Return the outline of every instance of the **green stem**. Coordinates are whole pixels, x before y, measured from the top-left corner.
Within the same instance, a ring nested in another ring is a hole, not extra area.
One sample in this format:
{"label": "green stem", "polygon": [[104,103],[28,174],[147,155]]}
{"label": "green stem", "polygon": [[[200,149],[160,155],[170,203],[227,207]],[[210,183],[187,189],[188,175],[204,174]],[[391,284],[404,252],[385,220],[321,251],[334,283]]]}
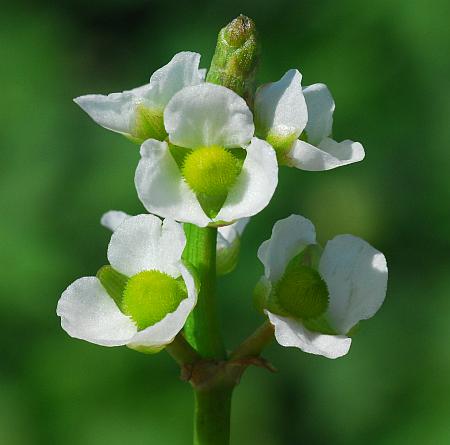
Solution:
{"label": "green stem", "polygon": [[274,329],[272,325],[267,320],[252,334],[243,342],[239,345],[231,355],[229,360],[237,360],[242,358],[259,356],[264,348],[272,341],[274,334]]}
{"label": "green stem", "polygon": [[230,422],[231,402],[233,387],[225,385],[216,387],[206,390],[195,390],[195,413],[194,436],[194,445],[228,445],[230,437]]}
{"label": "green stem", "polygon": [[187,340],[196,351],[204,358],[225,359],[226,353],[219,327],[217,315],[216,298],[216,247],[217,229],[209,227],[203,228],[198,227],[192,224],[184,224],[187,242],[183,257],[196,269],[200,283],[200,290],[197,303],[195,308],[189,317],[185,326],[185,335]]}
{"label": "green stem", "polygon": [[202,359],[186,340],[180,332],[172,342],[166,348],[167,351],[177,363],[181,366],[189,364],[193,364]]}

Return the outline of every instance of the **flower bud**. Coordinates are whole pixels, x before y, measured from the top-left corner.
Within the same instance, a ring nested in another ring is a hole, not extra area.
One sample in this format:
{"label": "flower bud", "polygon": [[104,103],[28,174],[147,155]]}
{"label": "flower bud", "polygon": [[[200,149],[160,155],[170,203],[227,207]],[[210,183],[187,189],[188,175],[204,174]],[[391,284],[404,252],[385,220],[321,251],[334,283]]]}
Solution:
{"label": "flower bud", "polygon": [[256,28],[254,22],[249,18],[241,14],[219,32],[216,49],[205,81],[224,86],[234,91],[245,99],[250,105],[253,100],[255,75],[259,56],[259,43],[257,39]]}

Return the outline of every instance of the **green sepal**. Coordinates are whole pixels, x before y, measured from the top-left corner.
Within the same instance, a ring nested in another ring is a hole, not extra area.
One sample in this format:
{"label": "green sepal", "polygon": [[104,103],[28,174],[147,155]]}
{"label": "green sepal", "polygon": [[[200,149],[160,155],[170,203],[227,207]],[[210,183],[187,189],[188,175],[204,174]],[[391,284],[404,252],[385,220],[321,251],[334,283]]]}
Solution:
{"label": "green sepal", "polygon": [[122,307],[123,293],[129,279],[128,277],[115,270],[111,265],[105,265],[99,269],[96,275],[107,292],[121,310]]}
{"label": "green sepal", "polygon": [[319,317],[314,319],[302,320],[303,325],[310,331],[317,332],[328,335],[338,335],[338,333],[332,328],[325,315],[324,314]]}
{"label": "green sepal", "polygon": [[286,272],[295,267],[300,266],[307,266],[312,268],[318,271],[319,264],[323,249],[319,244],[311,244],[306,247],[298,254],[291,259],[286,268]]}
{"label": "green sepal", "polygon": [[134,346],[132,345],[127,345],[128,348],[136,351],[142,353],[150,355],[156,354],[162,351],[165,347],[165,345],[156,347],[147,346],[139,345]]}
{"label": "green sepal", "polygon": [[197,193],[196,196],[199,203],[202,209],[208,217],[212,219],[216,217],[223,205],[226,199],[228,194],[226,193],[216,196],[211,196],[207,194],[201,193]]}
{"label": "green sepal", "polygon": [[216,49],[205,81],[224,86],[234,91],[245,99],[250,106],[253,100],[255,77],[259,56],[259,43],[257,37],[256,28],[254,22],[246,16],[240,15],[226,26],[219,32]]}
{"label": "green sepal", "polygon": [[185,160],[187,156],[191,153],[192,153],[192,149],[187,148],[178,146],[170,143],[169,141],[168,143],[170,152],[172,156],[180,170],[182,169]]}
{"label": "green sepal", "polygon": [[308,136],[306,130],[304,130],[300,135],[298,138],[300,140],[306,142],[308,142]]}
{"label": "green sepal", "polygon": [[348,331],[346,335],[349,337],[353,337],[355,335],[360,331],[361,325],[361,321],[356,324]]}
{"label": "green sepal", "polygon": [[134,128],[131,134],[124,134],[125,137],[136,144],[141,144],[148,139],[155,139],[161,141],[165,140],[168,136],[164,126],[163,114],[163,110],[149,108],[141,104],[137,104],[135,111],[135,121]]}
{"label": "green sepal", "polygon": [[274,149],[276,153],[279,166],[280,165],[288,165],[289,163],[287,156],[289,153],[295,140],[297,139],[297,135],[295,134],[284,136],[280,136],[269,132],[266,136],[257,135],[268,142]]}
{"label": "green sepal", "polygon": [[264,310],[268,309],[268,310],[272,312],[270,303],[270,299],[272,288],[270,281],[263,275],[255,286],[253,293],[253,303],[256,310],[262,314],[264,314]]}

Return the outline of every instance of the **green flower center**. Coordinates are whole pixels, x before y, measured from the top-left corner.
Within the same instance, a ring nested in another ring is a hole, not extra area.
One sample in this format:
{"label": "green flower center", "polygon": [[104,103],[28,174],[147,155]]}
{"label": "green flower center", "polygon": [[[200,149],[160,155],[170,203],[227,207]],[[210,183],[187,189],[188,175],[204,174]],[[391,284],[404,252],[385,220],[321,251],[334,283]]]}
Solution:
{"label": "green flower center", "polygon": [[328,290],[325,283],[317,271],[309,267],[301,265],[296,265],[289,268],[277,284],[275,289],[276,301],[282,310],[297,318],[308,319],[317,317],[324,313],[328,306]]}
{"label": "green flower center", "polygon": [[131,277],[127,283],[123,294],[122,305],[122,311],[133,318],[139,330],[141,330],[153,325],[161,320],[168,314],[175,311],[179,305],[181,301],[187,297],[187,291],[183,282],[175,279],[167,274],[154,270],[141,272]]}
{"label": "green flower center", "polygon": [[209,216],[215,216],[222,206],[230,189],[235,183],[240,171],[240,167],[239,160],[228,150],[219,146],[210,146],[208,147],[202,147],[194,150],[185,157],[181,171],[185,180],[190,187],[196,194],[202,207]]}
{"label": "green flower center", "polygon": [[239,172],[238,166],[235,158],[229,151],[222,147],[218,146],[212,146],[208,147],[203,147],[195,150],[187,156],[183,165],[182,172],[186,181],[195,193],[216,196],[227,194],[230,188],[235,182]]}

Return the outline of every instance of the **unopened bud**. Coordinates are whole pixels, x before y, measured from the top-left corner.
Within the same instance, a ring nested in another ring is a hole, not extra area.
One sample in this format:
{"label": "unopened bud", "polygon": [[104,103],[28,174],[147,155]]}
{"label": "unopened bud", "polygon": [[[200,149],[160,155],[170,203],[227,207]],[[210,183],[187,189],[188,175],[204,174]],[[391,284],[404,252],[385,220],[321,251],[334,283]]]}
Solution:
{"label": "unopened bud", "polygon": [[240,15],[226,26],[219,32],[217,44],[216,48],[206,80],[208,82],[224,86],[234,91],[245,99],[250,105],[253,100],[255,75],[259,56],[259,44],[257,38],[256,28],[253,20],[243,15]]}

